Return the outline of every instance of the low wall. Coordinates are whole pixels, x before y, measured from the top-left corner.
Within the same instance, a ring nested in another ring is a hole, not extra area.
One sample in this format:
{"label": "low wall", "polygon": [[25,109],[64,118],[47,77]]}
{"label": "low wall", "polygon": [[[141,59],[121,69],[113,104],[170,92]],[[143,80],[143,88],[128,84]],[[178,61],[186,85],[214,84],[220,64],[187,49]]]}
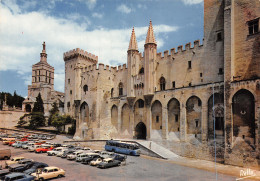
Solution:
{"label": "low wall", "polygon": [[21,116],[22,116],[26,113],[23,111],[15,110],[17,111],[0,111],[0,126],[3,128],[13,128],[18,125],[17,124]]}

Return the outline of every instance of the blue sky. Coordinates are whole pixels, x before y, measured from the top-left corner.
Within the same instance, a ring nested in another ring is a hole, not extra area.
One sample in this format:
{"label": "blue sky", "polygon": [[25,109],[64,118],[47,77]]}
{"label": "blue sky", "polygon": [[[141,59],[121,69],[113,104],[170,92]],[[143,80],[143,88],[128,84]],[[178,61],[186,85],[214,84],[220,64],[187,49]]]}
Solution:
{"label": "blue sky", "polygon": [[99,56],[99,62],[110,65],[117,65],[126,63],[127,50],[133,25],[137,38],[139,51],[142,52],[149,23],[152,19],[157,45],[157,51],[162,52],[193,41],[198,39],[203,40],[203,0],[39,0],[0,0],[0,87],[0,91],[13,93],[14,91],[23,96],[27,96],[27,87],[31,82],[31,69],[33,64],[39,62],[42,48],[42,42],[46,41],[46,48],[48,56],[48,63],[55,67],[55,90],[64,92],[64,68],[63,53],[75,48],[80,48]]}

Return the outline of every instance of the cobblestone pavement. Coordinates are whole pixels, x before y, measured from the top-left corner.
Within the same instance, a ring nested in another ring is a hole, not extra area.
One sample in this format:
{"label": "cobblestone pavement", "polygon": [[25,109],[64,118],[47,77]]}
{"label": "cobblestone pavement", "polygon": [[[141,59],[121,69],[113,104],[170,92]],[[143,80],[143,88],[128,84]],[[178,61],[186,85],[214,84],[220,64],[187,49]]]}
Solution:
{"label": "cobblestone pavement", "polygon": [[[10,148],[13,156],[23,156],[27,158],[31,158],[37,161],[45,162],[51,166],[56,166],[62,168],[66,171],[66,177],[59,179],[53,179],[55,180],[66,181],[64,180],[77,181],[82,181],[86,180],[91,181],[96,181],[100,180],[105,181],[115,181],[120,180],[124,181],[133,180],[143,180],[148,181],[159,180],[174,181],[172,180],[181,181],[190,181],[188,180],[197,181],[210,181],[216,180],[215,173],[203,170],[196,169],[178,165],[162,160],[143,156],[139,157],[134,157],[128,156],[126,163],[121,165],[122,166],[106,169],[100,169],[72,161],[70,161],[54,156],[47,156],[44,152],[43,154],[29,153],[28,151],[21,149],[16,149],[11,147],[5,146],[0,143],[0,148]],[[231,176],[220,174],[218,176],[218,180],[225,181],[233,181],[237,179]],[[1,160],[0,162],[3,166],[5,162]]]}

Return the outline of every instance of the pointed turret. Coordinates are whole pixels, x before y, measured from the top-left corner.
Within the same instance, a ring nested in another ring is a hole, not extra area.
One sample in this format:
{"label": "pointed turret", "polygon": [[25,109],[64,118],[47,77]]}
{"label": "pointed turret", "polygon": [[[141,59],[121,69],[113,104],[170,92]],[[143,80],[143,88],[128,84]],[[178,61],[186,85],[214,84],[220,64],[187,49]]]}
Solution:
{"label": "pointed turret", "polygon": [[133,27],[131,36],[129,44],[129,46],[128,50],[137,50],[138,52],[138,48],[135,34],[134,27]]}
{"label": "pointed turret", "polygon": [[43,44],[43,49],[41,54],[40,52],[40,58],[41,56],[40,61],[46,61],[47,63],[47,59],[46,48],[45,42],[43,42],[42,46]]}
{"label": "pointed turret", "polygon": [[150,19],[150,22],[147,34],[145,44],[152,43],[157,44],[155,38],[153,30],[152,22]]}

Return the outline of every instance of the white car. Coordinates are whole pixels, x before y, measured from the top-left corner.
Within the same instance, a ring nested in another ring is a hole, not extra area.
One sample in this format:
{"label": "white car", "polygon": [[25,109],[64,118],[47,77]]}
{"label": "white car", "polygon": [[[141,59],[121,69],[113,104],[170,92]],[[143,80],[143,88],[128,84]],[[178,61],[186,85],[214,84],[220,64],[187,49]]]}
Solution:
{"label": "white car", "polygon": [[80,162],[83,161],[81,160],[90,156],[99,155],[96,153],[82,153],[78,155],[77,154],[76,161],[78,162]]}
{"label": "white car", "polygon": [[61,157],[64,153],[66,150],[69,150],[67,149],[65,149],[61,151],[56,154],[57,157]]}
{"label": "white car", "polygon": [[[90,162],[91,167],[92,166],[96,166],[100,163],[104,161],[103,160],[102,158],[96,158]],[[103,159],[106,160],[111,160],[111,158],[106,158],[108,159]]]}
{"label": "white car", "polygon": [[28,151],[30,152],[34,152],[37,148],[43,147],[40,145],[34,145],[30,147],[28,147]]}
{"label": "white car", "polygon": [[77,151],[72,154],[67,155],[67,159],[69,160],[73,160],[76,159],[76,158],[78,155],[83,153],[85,151],[81,150],[78,150],[80,151]]}
{"label": "white car", "polygon": [[48,151],[47,150],[47,155],[52,156],[56,155],[60,152],[65,150],[68,148],[59,147],[57,148],[52,149],[54,150]]}
{"label": "white car", "polygon": [[50,167],[47,167],[43,168],[43,170],[41,172],[35,173],[30,174],[35,177],[35,180],[45,180],[57,177],[60,177],[65,176],[65,172],[64,170],[57,167],[53,167],[54,166]]}

